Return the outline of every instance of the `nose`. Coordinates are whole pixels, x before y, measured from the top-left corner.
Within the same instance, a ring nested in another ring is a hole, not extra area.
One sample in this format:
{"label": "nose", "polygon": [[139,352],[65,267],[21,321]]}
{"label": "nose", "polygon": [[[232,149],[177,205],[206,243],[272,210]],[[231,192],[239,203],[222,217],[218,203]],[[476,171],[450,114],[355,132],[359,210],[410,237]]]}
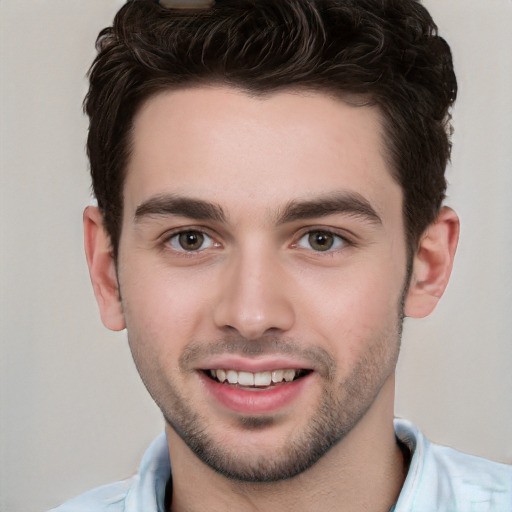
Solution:
{"label": "nose", "polygon": [[239,254],[228,261],[223,271],[214,312],[214,321],[219,329],[231,331],[235,330],[246,339],[257,339],[265,335],[282,333],[290,330],[295,321],[295,312],[282,267],[275,255],[267,254],[254,250],[244,254]]}

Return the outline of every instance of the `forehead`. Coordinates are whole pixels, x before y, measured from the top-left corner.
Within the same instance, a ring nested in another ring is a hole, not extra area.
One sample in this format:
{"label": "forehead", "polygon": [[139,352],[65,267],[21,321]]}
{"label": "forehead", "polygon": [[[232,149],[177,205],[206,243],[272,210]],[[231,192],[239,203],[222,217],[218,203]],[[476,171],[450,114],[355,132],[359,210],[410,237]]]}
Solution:
{"label": "forehead", "polygon": [[134,120],[132,152],[127,171],[124,193],[125,212],[133,212],[141,202],[163,193],[181,194],[225,204],[229,210],[230,200],[238,209],[260,211],[272,209],[298,198],[303,199],[338,191],[359,193],[378,209],[385,209],[390,200],[394,205],[401,205],[401,190],[392,177],[386,162],[380,115],[376,107],[354,106],[325,94],[290,91],[258,97],[227,87],[199,87],[162,93],[149,99],[143,106]]}

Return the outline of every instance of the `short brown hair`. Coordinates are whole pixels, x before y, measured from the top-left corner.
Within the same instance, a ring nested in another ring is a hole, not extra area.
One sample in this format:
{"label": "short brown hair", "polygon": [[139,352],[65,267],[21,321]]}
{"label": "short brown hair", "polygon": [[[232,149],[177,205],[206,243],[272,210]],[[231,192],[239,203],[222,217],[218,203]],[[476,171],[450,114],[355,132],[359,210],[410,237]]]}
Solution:
{"label": "short brown hair", "polygon": [[406,239],[410,251],[414,250],[421,234],[436,217],[445,195],[446,185],[444,174],[450,154],[449,110],[456,97],[457,87],[449,46],[437,33],[437,28],[427,10],[416,0],[219,0],[210,8],[189,10],[164,8],[153,0],[129,0],[116,15],[113,26],[102,30],[97,41],[98,54],[90,70],[90,88],[83,105],[90,121],[87,145],[94,191],[116,256],[121,230],[123,188],[125,172],[131,149],[131,130],[135,114],[143,102],[160,91],[206,83],[219,83],[257,94],[268,94],[285,88],[303,88],[341,96],[354,95],[379,108],[384,119],[385,141],[392,174],[403,189]]}

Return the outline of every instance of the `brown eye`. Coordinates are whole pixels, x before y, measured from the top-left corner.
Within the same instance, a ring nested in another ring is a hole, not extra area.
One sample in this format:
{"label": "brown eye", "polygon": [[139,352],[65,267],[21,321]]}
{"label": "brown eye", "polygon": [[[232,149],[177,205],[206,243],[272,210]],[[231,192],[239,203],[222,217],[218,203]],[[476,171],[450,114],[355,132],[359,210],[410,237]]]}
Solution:
{"label": "brown eye", "polygon": [[298,246],[305,249],[311,249],[318,252],[324,252],[335,249],[340,249],[345,244],[345,240],[340,236],[328,231],[316,230],[306,233],[299,241]]}
{"label": "brown eye", "polygon": [[323,232],[311,232],[308,238],[310,246],[315,250],[320,251],[325,251],[331,249],[334,243],[334,238],[331,233]]}
{"label": "brown eye", "polygon": [[210,237],[199,231],[184,231],[173,236],[168,240],[172,248],[178,251],[185,251],[189,252],[202,250],[212,246],[212,241]]}

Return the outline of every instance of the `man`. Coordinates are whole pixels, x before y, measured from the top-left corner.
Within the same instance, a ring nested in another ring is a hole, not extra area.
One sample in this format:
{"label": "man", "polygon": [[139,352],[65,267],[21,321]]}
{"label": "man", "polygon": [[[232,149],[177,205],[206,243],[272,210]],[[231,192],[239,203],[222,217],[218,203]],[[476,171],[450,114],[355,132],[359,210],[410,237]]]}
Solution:
{"label": "man", "polygon": [[295,0],[227,1],[187,10],[146,0],[131,0],[120,10],[112,27],[101,32],[85,105],[90,121],[88,148],[97,206],[85,209],[85,245],[91,277],[104,325],[113,330],[127,329],[130,347],[140,375],[166,419],[166,433],[151,445],[135,478],[95,490],[62,506],[58,511],[210,511],[233,510],[510,511],[512,507],[512,468],[432,445],[409,423],[393,419],[394,377],[404,316],[424,317],[434,309],[448,282],[458,238],[457,214],[442,205],[446,187],[444,173],[450,152],[448,113],[457,93],[449,49],[426,11],[416,0]]}

